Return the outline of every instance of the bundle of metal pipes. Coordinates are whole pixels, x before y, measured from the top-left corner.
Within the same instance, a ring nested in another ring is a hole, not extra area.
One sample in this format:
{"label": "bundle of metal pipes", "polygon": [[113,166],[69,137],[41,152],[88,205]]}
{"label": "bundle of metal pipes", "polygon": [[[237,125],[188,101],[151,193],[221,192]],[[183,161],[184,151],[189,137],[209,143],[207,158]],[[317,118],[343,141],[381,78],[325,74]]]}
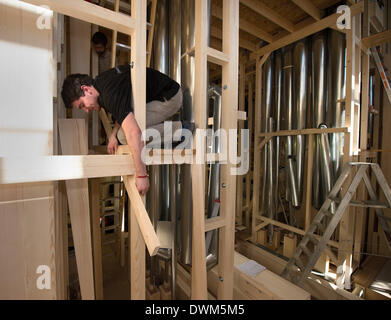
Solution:
{"label": "bundle of metal pipes", "polygon": [[[175,300],[175,280],[177,257],[182,265],[191,265],[192,213],[192,187],[191,166],[187,164],[181,165],[172,165],[150,166],[150,173],[151,188],[148,199],[149,212],[155,228],[160,229],[159,221],[171,221],[172,227],[169,232],[172,239],[170,248],[160,249],[157,258],[151,258],[151,281],[158,286],[162,279],[167,280],[168,271],[164,269],[164,275],[159,269],[158,259],[171,259],[171,279],[173,294],[172,296]],[[158,0],[156,10],[151,67],[169,76],[181,84],[183,96],[183,108],[178,120],[194,121],[194,99],[195,65],[194,56],[190,53],[195,44],[195,0]],[[220,183],[220,164],[209,164],[208,205],[207,218],[219,215]],[[210,106],[211,110],[206,112],[213,117],[212,132],[218,130],[221,126],[221,89],[216,86],[210,86],[209,92]],[[213,267],[217,262],[218,229],[210,232],[206,233],[206,252],[208,269]],[[208,137],[208,152],[220,152],[220,142],[218,137]]]}
{"label": "bundle of metal pipes", "polygon": [[[261,132],[270,132],[282,130],[298,130],[308,128],[334,128],[343,127],[344,121],[345,69],[345,35],[337,31],[330,29],[276,51],[269,56],[263,67],[262,103],[261,108],[262,119]],[[280,198],[284,198],[289,205],[290,217],[287,223],[294,225],[293,207],[297,209],[301,207],[303,199],[304,171],[306,138],[303,134],[281,138],[277,136],[266,144],[263,150],[262,181],[263,191],[261,197],[261,214],[275,220],[279,209]],[[314,141],[314,154],[309,156],[314,156],[312,201],[314,207],[320,208],[341,170],[341,165],[343,142],[343,136],[339,133],[333,134],[319,134]],[[268,235],[269,241],[272,242],[273,226],[269,224]],[[285,183],[279,181],[284,177]],[[280,168],[284,168],[284,175]]]}

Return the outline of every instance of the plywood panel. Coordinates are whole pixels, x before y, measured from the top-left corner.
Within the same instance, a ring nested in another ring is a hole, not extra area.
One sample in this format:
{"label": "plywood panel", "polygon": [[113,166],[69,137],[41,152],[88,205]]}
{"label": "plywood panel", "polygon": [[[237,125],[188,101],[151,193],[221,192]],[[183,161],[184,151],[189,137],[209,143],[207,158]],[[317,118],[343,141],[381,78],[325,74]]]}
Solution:
{"label": "plywood panel", "polygon": [[[53,124],[53,107],[52,98],[54,78],[54,72],[52,56],[52,29],[38,29],[36,22],[43,12],[38,8],[18,1],[0,0],[0,76],[1,98],[0,109],[2,113],[0,117],[0,156],[22,156],[29,162],[28,155],[39,156],[51,155],[53,148],[52,136]],[[56,299],[56,281],[53,183],[35,183],[33,184],[19,184],[0,186],[0,218],[2,222],[0,226],[0,299]],[[37,273],[37,268],[42,265],[47,266],[50,271],[46,289],[37,289],[37,279],[42,275]],[[49,19],[53,16],[47,11]]]}
{"label": "plywood panel", "polygon": [[[90,218],[88,188],[88,179],[80,179],[78,180],[70,180],[66,181],[67,196],[72,228],[72,233],[74,242],[78,272],[82,299],[95,299],[94,288],[92,253]],[[83,119],[61,119],[59,122],[60,138],[63,155],[82,154],[86,155],[88,152],[88,147],[86,134],[86,130]]]}

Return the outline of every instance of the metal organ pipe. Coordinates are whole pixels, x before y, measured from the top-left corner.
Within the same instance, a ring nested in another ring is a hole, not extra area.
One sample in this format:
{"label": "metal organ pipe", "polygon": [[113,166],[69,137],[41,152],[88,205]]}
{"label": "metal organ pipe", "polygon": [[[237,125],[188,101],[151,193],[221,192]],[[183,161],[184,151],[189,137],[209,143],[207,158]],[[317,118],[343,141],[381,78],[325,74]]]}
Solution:
{"label": "metal organ pipe", "polygon": [[[326,39],[324,33],[319,33],[313,37],[312,42],[312,94],[313,116],[312,122],[313,128],[316,128],[325,121],[326,94],[325,90],[326,80]],[[321,189],[320,146],[318,142],[315,144],[314,153],[313,178],[313,205],[319,209],[322,203],[324,197],[322,196],[323,190]]]}
{"label": "metal organ pipe", "polygon": [[[345,56],[345,35],[338,31],[330,29],[328,35],[328,111],[327,109],[328,117],[328,122],[332,128],[339,128],[343,126],[344,119],[343,118],[343,112],[345,108],[344,102],[343,100],[345,96],[344,88],[345,78],[344,72]],[[343,145],[342,134],[335,133],[330,135],[331,136],[330,145],[333,165],[334,179],[338,178],[341,169],[342,157],[342,151]]]}
{"label": "metal organ pipe", "polygon": [[[282,55],[281,50],[276,52],[275,57],[275,108],[274,112],[275,116],[275,130],[280,132],[281,128],[281,117],[282,95]],[[278,206],[279,200],[279,178],[280,156],[280,137],[276,136],[275,141],[275,182],[273,186],[274,199],[274,203],[275,213],[277,213]]]}
{"label": "metal organ pipe", "polygon": [[[194,103],[194,56],[187,54],[195,45],[195,0],[183,0],[181,4],[181,79],[181,83],[183,94],[183,120],[194,121],[194,111],[193,113]],[[192,187],[191,166],[187,164],[181,165],[181,202],[180,235],[180,262],[184,264],[191,264],[191,249],[192,227]]]}
{"label": "metal organ pipe", "polygon": [[[169,42],[169,73],[170,77],[179,83],[181,83],[181,7],[181,0],[169,0],[169,35],[170,33]],[[171,259],[171,268],[172,272],[171,279],[171,287],[172,299],[176,300],[176,272],[177,250],[177,218],[180,214],[180,199],[181,191],[179,182],[180,166],[174,164],[169,166],[170,180],[170,216],[172,224]]]}
{"label": "metal organ pipe", "polygon": [[[305,41],[300,41],[295,44],[293,57],[294,73],[294,80],[295,92],[294,96],[295,100],[295,106],[294,110],[295,114],[295,120],[294,129],[304,129],[306,126],[307,104],[307,72],[308,58],[307,47]],[[299,207],[302,199],[304,167],[305,149],[305,135],[299,135],[295,137],[296,173],[298,205]]]}
{"label": "metal organ pipe", "polygon": [[[283,72],[284,92],[283,97],[284,105],[283,109],[284,119],[284,130],[293,130],[293,80],[292,47],[287,47],[283,49],[283,64],[284,62]],[[287,195],[286,199],[291,202],[293,206],[297,207],[299,205],[296,181],[295,166],[293,160],[294,156],[293,151],[293,145],[292,136],[287,136],[285,146],[285,162],[287,186]]]}

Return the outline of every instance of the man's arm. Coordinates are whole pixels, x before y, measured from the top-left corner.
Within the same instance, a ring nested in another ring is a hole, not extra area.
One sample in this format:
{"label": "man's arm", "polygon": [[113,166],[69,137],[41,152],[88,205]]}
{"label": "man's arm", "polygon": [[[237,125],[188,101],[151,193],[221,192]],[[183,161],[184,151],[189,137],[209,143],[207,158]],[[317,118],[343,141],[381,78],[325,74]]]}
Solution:
{"label": "man's arm", "polygon": [[118,148],[118,144],[117,135],[119,128],[120,130],[120,125],[115,121],[114,127],[111,134],[109,138],[109,142],[107,146],[107,150],[109,154],[115,154]]}
{"label": "man's arm", "polygon": [[[147,176],[146,167],[141,158],[141,152],[144,146],[144,144],[141,138],[141,131],[132,112],[130,112],[127,116],[122,123],[122,127],[124,131],[129,148],[133,156],[134,162],[136,169],[136,177],[143,177]],[[145,195],[149,188],[149,181],[148,177],[144,178],[136,178],[136,184],[137,188],[141,195]]]}

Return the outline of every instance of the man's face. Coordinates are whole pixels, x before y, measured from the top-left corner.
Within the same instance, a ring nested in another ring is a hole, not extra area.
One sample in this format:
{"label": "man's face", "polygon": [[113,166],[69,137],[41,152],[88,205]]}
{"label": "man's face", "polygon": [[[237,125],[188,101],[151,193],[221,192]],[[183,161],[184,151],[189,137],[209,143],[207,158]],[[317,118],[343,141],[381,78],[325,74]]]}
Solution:
{"label": "man's face", "polygon": [[104,45],[102,44],[95,44],[94,46],[95,50],[98,55],[102,55],[105,51],[106,49]]}
{"label": "man's face", "polygon": [[98,98],[99,94],[93,86],[86,86],[84,85],[81,87],[84,93],[84,96],[82,96],[77,100],[75,100],[72,104],[73,107],[77,109],[81,109],[87,113],[92,110],[100,111],[100,107],[98,103]]}

